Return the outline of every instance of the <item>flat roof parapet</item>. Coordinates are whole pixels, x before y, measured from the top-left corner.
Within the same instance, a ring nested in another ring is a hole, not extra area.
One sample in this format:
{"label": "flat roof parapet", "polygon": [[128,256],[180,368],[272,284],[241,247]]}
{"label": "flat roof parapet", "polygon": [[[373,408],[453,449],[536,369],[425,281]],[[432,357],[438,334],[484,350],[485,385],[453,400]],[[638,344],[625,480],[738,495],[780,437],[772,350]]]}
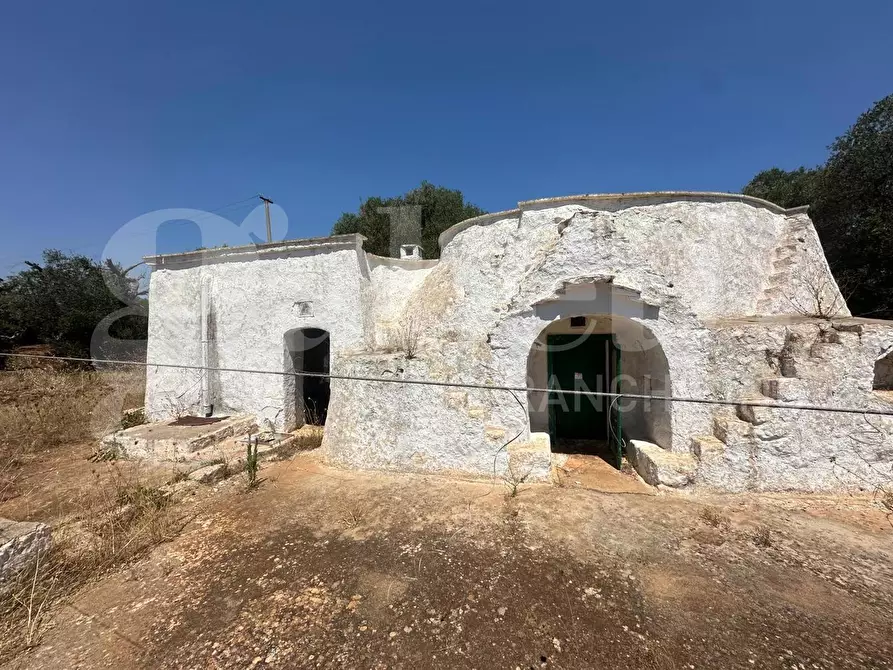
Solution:
{"label": "flat roof parapet", "polygon": [[172,269],[224,262],[238,262],[303,255],[310,253],[323,253],[346,249],[362,249],[362,244],[366,238],[358,233],[332,236],[288,240],[231,247],[224,246],[179,253],[146,256],[142,259],[151,268],[156,269],[167,268]]}

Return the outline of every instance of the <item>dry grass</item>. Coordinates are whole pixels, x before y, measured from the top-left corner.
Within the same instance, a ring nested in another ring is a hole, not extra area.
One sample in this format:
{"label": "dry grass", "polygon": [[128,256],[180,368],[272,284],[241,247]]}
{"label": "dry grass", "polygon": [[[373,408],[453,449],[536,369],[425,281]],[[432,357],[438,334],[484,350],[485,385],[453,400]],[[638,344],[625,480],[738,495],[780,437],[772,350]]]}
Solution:
{"label": "dry grass", "polygon": [[294,439],[285,444],[276,447],[276,458],[283,460],[289,459],[299,452],[315,449],[321,446],[325,427],[318,425],[305,424],[296,434]]}
{"label": "dry grass", "polygon": [[[132,468],[111,464],[95,473],[88,495],[78,496],[74,512],[54,521],[52,548],[0,594],[0,658],[9,658],[24,648],[37,643],[55,604],[73,593],[81,585],[140,556],[159,543],[173,537],[180,528],[165,495]],[[143,369],[101,371],[65,370],[52,366],[0,372],[0,499],[14,497],[19,468],[30,461],[45,458],[50,450],[75,447],[120,427],[125,410],[142,404],[145,374]]]}
{"label": "dry grass", "polygon": [[366,514],[367,506],[364,502],[357,500],[347,500],[340,507],[340,521],[347,529],[354,529],[361,525]]}
{"label": "dry grass", "polygon": [[149,485],[139,478],[116,469],[111,478],[96,477],[97,497],[93,496],[83,509],[59,523],[53,532],[52,548],[33,566],[19,575],[17,581],[0,596],[0,657],[10,658],[23,649],[37,644],[50,619],[55,605],[70,596],[81,586],[144,555],[153,547],[176,536],[183,523],[172,511],[169,499],[160,489]]}
{"label": "dry grass", "polygon": [[0,500],[15,496],[16,469],[24,462],[48,450],[96,439],[119,427],[124,410],[142,405],[145,382],[145,369],[135,368],[121,371],[97,371],[38,369],[0,372]]}

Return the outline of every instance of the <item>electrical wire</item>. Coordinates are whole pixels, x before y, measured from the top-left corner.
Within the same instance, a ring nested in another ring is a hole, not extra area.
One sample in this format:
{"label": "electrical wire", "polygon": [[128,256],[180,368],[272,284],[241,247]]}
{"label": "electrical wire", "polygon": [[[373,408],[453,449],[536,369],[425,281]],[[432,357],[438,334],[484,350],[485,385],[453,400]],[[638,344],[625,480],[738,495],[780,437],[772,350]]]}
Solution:
{"label": "electrical wire", "polygon": [[262,374],[381,383],[391,383],[437,387],[460,388],[527,393],[549,393],[621,399],[636,399],[669,402],[740,407],[741,406],[787,410],[818,411],[836,413],[893,417],[893,410],[882,410],[870,408],[855,408],[787,403],[770,403],[741,400],[736,401],[678,396],[668,396],[582,390],[568,390],[557,388],[541,388],[461,382],[408,379],[393,377],[375,377],[329,373],[265,370],[245,368],[230,368],[193,365],[75,357],[60,357],[44,355],[0,352],[0,357],[40,359],[54,361],[67,361],[106,365],[136,366],[250,374]]}

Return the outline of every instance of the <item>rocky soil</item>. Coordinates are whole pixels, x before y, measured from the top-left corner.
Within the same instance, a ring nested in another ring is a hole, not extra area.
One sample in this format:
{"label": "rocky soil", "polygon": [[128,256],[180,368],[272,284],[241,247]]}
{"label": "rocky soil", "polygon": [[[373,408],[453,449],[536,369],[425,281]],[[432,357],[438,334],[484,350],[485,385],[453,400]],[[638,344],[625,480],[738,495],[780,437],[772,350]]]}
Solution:
{"label": "rocky soil", "polygon": [[192,519],[183,534],[131,567],[88,586],[56,612],[38,647],[6,663],[7,668],[655,668],[893,668],[893,524],[883,508],[869,497],[740,496],[701,497],[670,494],[602,493],[575,486],[524,485],[517,497],[508,497],[502,484],[460,482],[431,477],[350,472],[323,466],[316,455],[303,453],[289,461],[266,465],[262,486],[248,493],[240,477],[196,489],[180,504]]}

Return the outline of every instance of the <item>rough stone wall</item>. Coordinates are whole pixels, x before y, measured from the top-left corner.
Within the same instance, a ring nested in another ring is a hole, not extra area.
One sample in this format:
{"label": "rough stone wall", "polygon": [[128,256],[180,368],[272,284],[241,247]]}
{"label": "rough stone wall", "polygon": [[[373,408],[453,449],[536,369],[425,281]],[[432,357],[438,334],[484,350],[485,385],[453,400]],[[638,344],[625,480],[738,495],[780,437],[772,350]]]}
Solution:
{"label": "rough stone wall", "polygon": [[[712,330],[704,323],[709,319],[753,314],[764,295],[778,244],[785,243],[791,221],[786,214],[742,202],[670,202],[602,211],[585,203],[532,208],[484,218],[483,225],[469,225],[452,237],[440,260],[408,302],[426,323],[420,361],[406,362],[356,355],[347,364],[357,375],[419,375],[432,380],[478,382],[526,387],[530,346],[554,319],[575,315],[605,313],[604,290],[608,290],[608,308],[649,329],[666,357],[674,395],[709,397],[716,385]],[[521,443],[530,439],[527,397],[520,393],[520,403],[506,391],[471,392],[466,400],[458,390],[393,387],[373,391],[356,385],[341,388],[340,408],[369,407],[362,416],[343,417],[344,425],[328,427],[326,445],[334,460],[377,467],[463,470],[481,473],[481,464],[491,463],[504,442],[517,434]],[[711,432],[714,412],[703,405],[675,404],[664,444],[681,453],[689,453],[691,436]],[[573,295],[576,287],[588,287],[590,295]],[[796,296],[797,286],[784,284],[785,293]]]}
{"label": "rough stone wall", "polygon": [[[722,322],[715,325],[713,394],[716,398],[783,404],[804,404],[893,411],[893,403],[872,390],[873,366],[880,352],[893,345],[893,323],[847,318],[833,320],[796,318]],[[893,417],[753,407],[715,409],[711,435],[720,440],[719,451],[702,460],[700,480],[709,485],[728,490],[823,490],[854,486],[868,489],[893,480]]]}
{"label": "rough stone wall", "polygon": [[874,372],[873,389],[881,391],[893,391],[893,350],[882,352],[876,362],[874,368]]}

